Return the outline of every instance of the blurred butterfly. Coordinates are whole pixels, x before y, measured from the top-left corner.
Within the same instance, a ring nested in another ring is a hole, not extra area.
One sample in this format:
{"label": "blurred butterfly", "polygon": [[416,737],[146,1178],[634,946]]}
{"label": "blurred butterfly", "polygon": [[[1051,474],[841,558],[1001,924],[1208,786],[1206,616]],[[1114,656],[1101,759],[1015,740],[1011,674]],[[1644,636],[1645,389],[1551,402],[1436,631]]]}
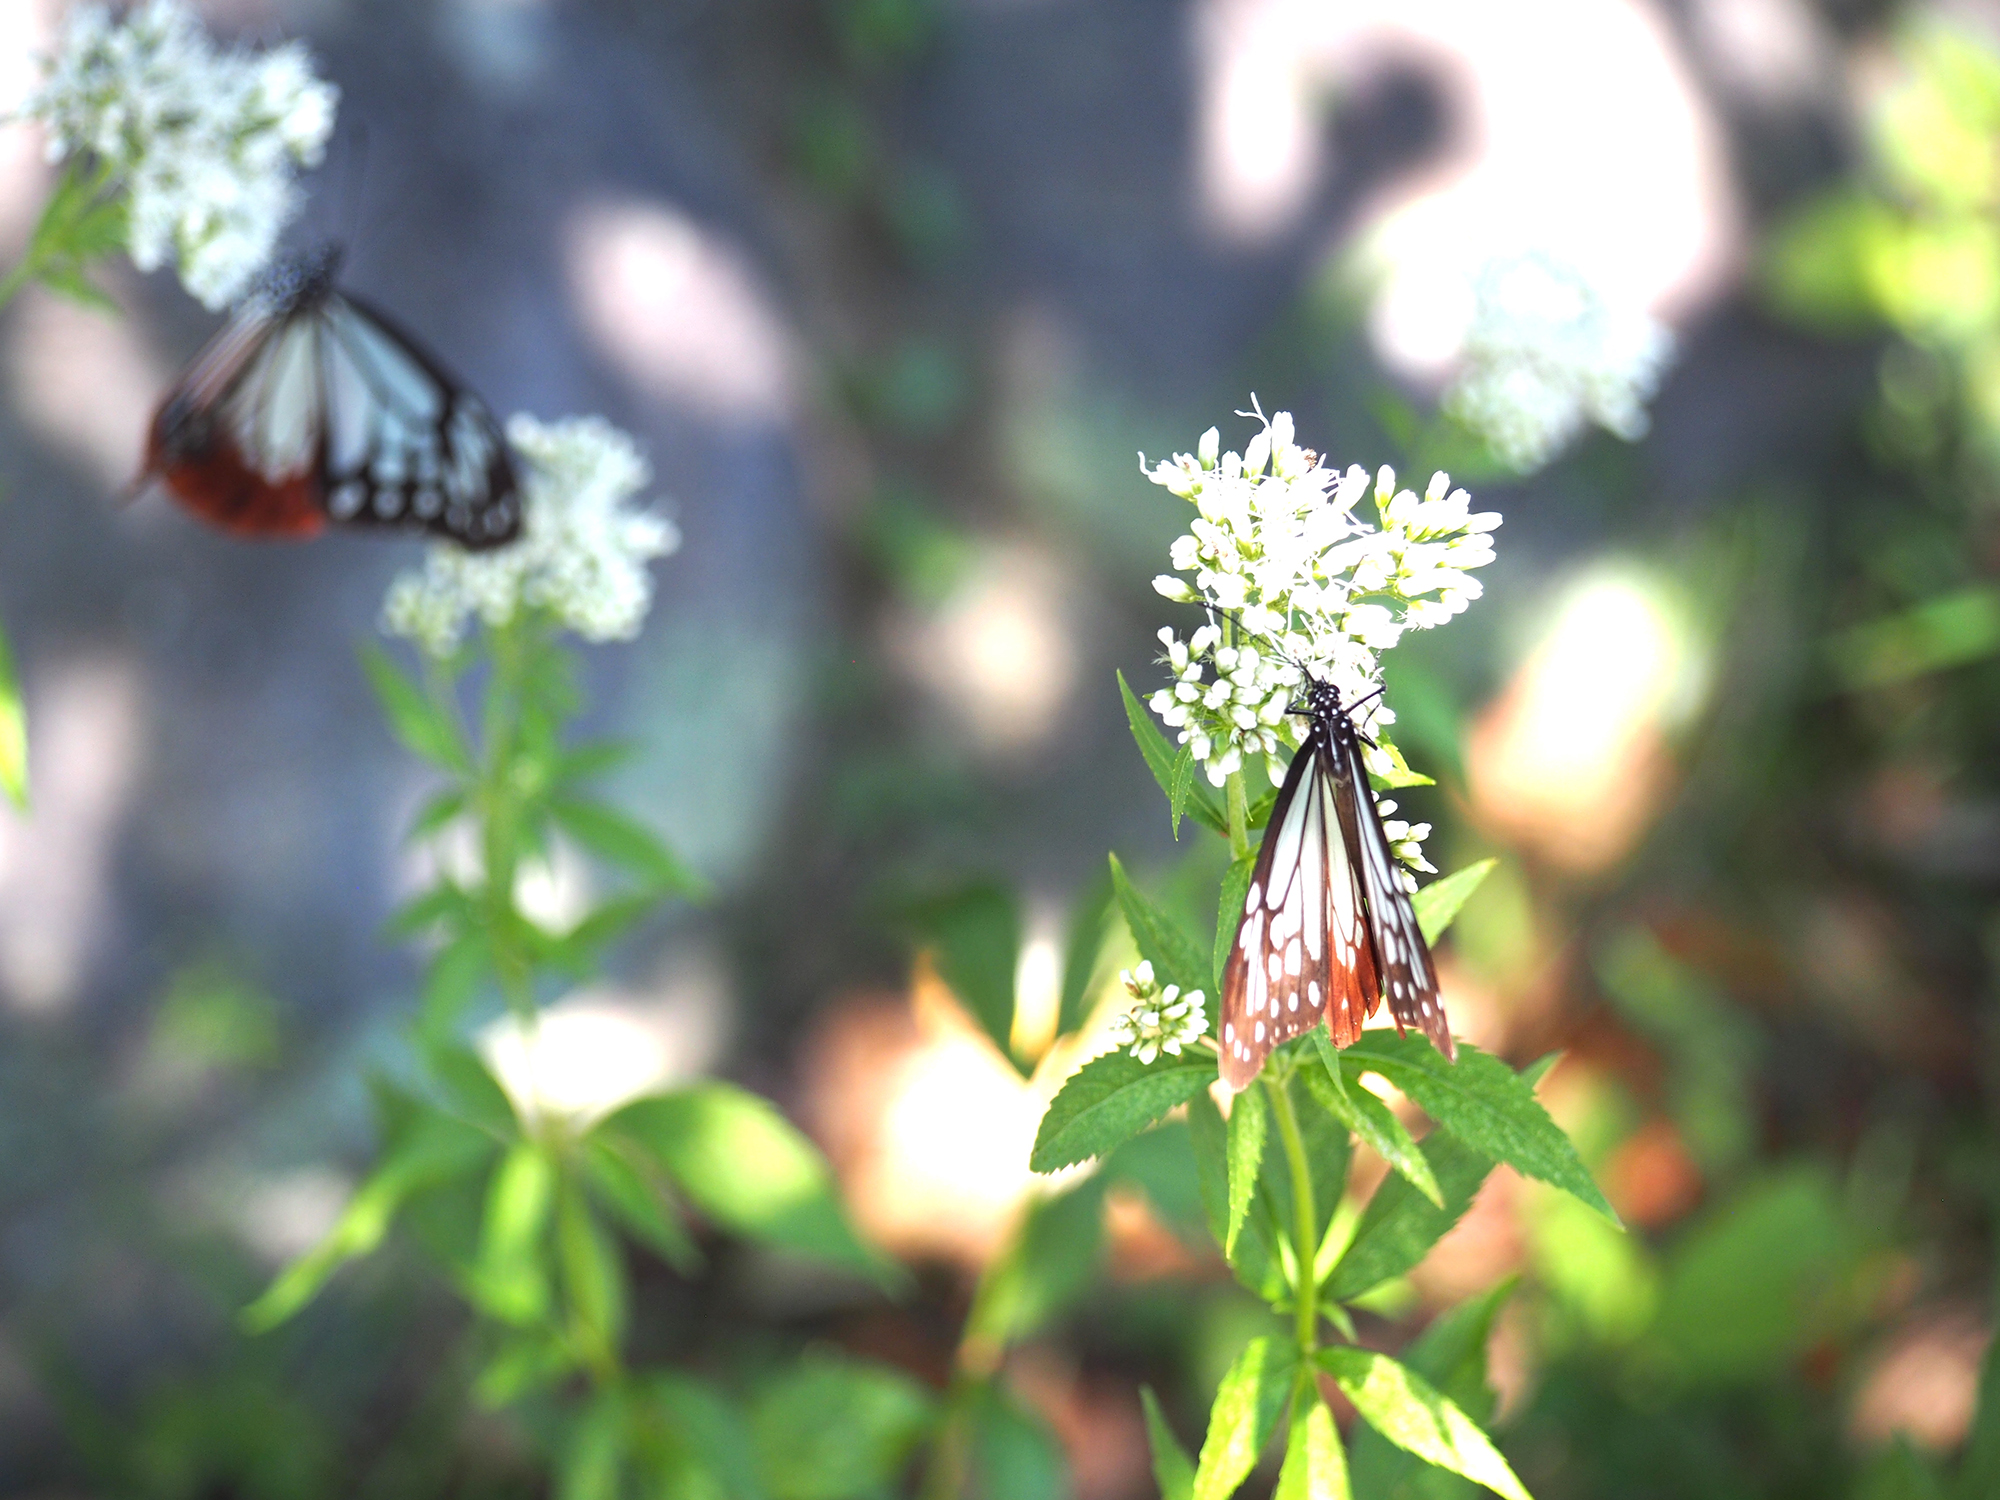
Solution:
{"label": "blurred butterfly", "polygon": [[333,284],[341,252],[330,246],[279,265],[189,366],[153,414],[140,484],[156,477],[188,510],[230,532],[269,537],[304,537],[327,524],[427,530],[475,550],[500,546],[518,536],[521,514],[517,475],[504,435],[482,402],[383,314]]}
{"label": "blurred butterfly", "polygon": [[1231,1091],[1246,1087],[1258,1074],[1273,1047],[1314,1028],[1324,1016],[1337,1047],[1358,1041],[1364,1022],[1386,998],[1398,1030],[1419,1029],[1445,1056],[1456,1059],[1431,956],[1383,828],[1362,762],[1360,737],[1336,687],[1308,678],[1305,710],[1311,724],[1273,806],[1224,973],[1220,1015],[1221,1077]]}

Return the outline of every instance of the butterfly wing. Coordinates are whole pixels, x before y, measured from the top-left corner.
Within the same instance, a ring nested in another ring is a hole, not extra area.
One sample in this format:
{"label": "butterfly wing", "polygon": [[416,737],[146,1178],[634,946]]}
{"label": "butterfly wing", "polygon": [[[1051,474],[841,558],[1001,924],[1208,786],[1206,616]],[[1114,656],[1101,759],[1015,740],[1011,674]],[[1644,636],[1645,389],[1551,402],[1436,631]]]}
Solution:
{"label": "butterfly wing", "polygon": [[323,396],[325,441],[319,465],[327,512],[337,523],[358,526],[422,527],[476,550],[502,545],[519,535],[521,509],[517,481],[506,439],[485,405],[383,314],[358,298],[331,292],[317,316],[319,375]]}
{"label": "butterfly wing", "polygon": [[1221,1074],[1227,1088],[1240,1090],[1257,1076],[1272,1048],[1311,1029],[1325,1015],[1338,1045],[1349,1045],[1358,1037],[1373,976],[1359,888],[1338,817],[1328,740],[1315,730],[1296,754],[1273,808],[1225,968],[1220,1016]]}
{"label": "butterfly wing", "polygon": [[1359,877],[1366,908],[1367,937],[1380,978],[1380,989],[1369,985],[1369,1013],[1385,998],[1400,1035],[1407,1029],[1420,1030],[1445,1057],[1455,1059],[1455,1049],[1442,1002],[1434,965],[1409,895],[1403,885],[1368,783],[1354,731],[1343,720],[1329,737],[1333,748],[1335,795],[1345,842]]}
{"label": "butterfly wing", "polygon": [[519,535],[521,509],[516,475],[503,433],[482,402],[377,310],[315,281],[289,300],[252,299],[199,355],[154,414],[145,466],[189,509],[229,531],[266,536],[304,536],[320,531],[328,518],[347,526],[421,527],[476,550],[504,544]]}
{"label": "butterfly wing", "polygon": [[186,508],[228,531],[257,535],[300,536],[317,533],[325,524],[315,472],[318,437],[313,325],[308,318],[275,313],[255,301],[239,311],[199,355],[162,402],[149,429],[144,478],[157,477]]}

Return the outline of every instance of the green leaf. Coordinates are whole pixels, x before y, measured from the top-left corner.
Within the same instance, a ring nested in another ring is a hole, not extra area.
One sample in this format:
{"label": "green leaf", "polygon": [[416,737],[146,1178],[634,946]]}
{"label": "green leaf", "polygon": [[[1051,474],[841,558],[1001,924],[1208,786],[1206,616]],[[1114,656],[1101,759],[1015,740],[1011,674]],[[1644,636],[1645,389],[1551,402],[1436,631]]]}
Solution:
{"label": "green leaf", "polygon": [[1172,766],[1168,791],[1170,803],[1174,838],[1178,841],[1180,824],[1192,792],[1195,766],[1191,745],[1183,744],[1179,749]]}
{"label": "green leaf", "polygon": [[1255,868],[1257,850],[1231,863],[1222,880],[1213,948],[1212,977],[1215,995],[1221,996],[1228,957],[1244,915],[1248,891]]}
{"label": "green leaf", "polygon": [[555,1195],[557,1169],[538,1143],[521,1139],[510,1148],[495,1169],[489,1183],[478,1260],[467,1281],[467,1291],[487,1315],[517,1326],[525,1326],[541,1318],[549,1306],[550,1290],[541,1253]]}
{"label": "green leaf", "polygon": [[635,820],[600,802],[562,797],[548,801],[546,810],[555,823],[590,853],[635,875],[650,889],[698,901],[709,894],[709,885],[680,862],[658,835]]}
{"label": "green leaf", "polygon": [[598,1222],[578,1181],[565,1177],[558,1196],[556,1246],[575,1339],[600,1365],[614,1358],[623,1338],[628,1300],[626,1271],[618,1248]]}
{"label": "green leaf", "polygon": [[1071,911],[1066,934],[1064,965],[1057,1035],[1070,1035],[1087,1020],[1086,1010],[1101,961],[1113,898],[1111,878],[1106,874],[1089,883]]}
{"label": "green leaf", "polygon": [[1409,1096],[1435,1120],[1469,1146],[1572,1195],[1615,1224],[1619,1222],[1569,1140],[1535,1098],[1531,1085],[1503,1062],[1461,1042],[1456,1063],[1447,1061],[1426,1039],[1414,1033],[1400,1037],[1387,1030],[1373,1030],[1341,1055],[1344,1067],[1375,1072]]}
{"label": "green leaf", "polygon": [[655,1178],[661,1175],[641,1147],[615,1131],[597,1129],[583,1143],[584,1166],[592,1188],[621,1224],[684,1276],[691,1276],[700,1270],[703,1260],[667,1193]]}
{"label": "green leaf", "polygon": [[666,1171],[699,1210],[726,1230],[858,1272],[887,1287],[897,1285],[896,1270],[858,1240],[839,1203],[830,1172],[815,1147],[767,1101],[726,1083],[711,1082],[637,1100],[612,1114],[599,1128],[629,1137]]}
{"label": "green leaf", "polygon": [[1403,1177],[1393,1177],[1383,1182],[1367,1205],[1347,1247],[1328,1280],[1326,1290],[1334,1300],[1349,1300],[1416,1267],[1434,1244],[1460,1220],[1493,1167],[1492,1161],[1445,1132],[1438,1132],[1417,1149],[1439,1198],[1435,1203]]}
{"label": "green leaf", "polygon": [[558,754],[551,772],[550,783],[559,786],[588,780],[620,766],[634,757],[637,747],[626,741],[599,741],[576,745]]}
{"label": "green leaf", "polygon": [[[1196,1167],[1196,1184],[1211,1235],[1218,1246],[1226,1239],[1229,1208],[1227,1126],[1213,1099],[1205,1089],[1188,1100],[1188,1131]],[[1240,1284],[1267,1302],[1281,1299],[1287,1290],[1283,1268],[1264,1233],[1262,1216],[1251,1217],[1252,1235],[1240,1239],[1230,1266]]]}
{"label": "green leaf", "polygon": [[1234,1257],[1238,1237],[1256,1194],[1269,1127],[1269,1106],[1261,1089],[1254,1085],[1236,1093],[1228,1120],[1228,1171],[1229,1215],[1224,1247],[1226,1257]]}
{"label": "green leaf", "polygon": [[967,1405],[972,1420],[972,1472],[980,1477],[978,1493],[1000,1500],[1065,1500],[1073,1493],[1064,1451],[1044,1421],[1015,1403],[993,1381],[977,1384]]}
{"label": "green leaf", "polygon": [[1309,1033],[1323,1067],[1302,1069],[1304,1081],[1318,1103],[1342,1121],[1424,1197],[1441,1206],[1444,1198],[1428,1162],[1412,1137],[1385,1102],[1357,1082],[1351,1087],[1324,1025]]}
{"label": "green leaf", "polygon": [[1837,681],[1850,690],[1880,687],[1989,657],[2000,650],[2000,589],[1981,584],[1935,597],[1897,615],[1850,628],[1833,637],[1827,644],[1827,657]]}
{"label": "green leaf", "polygon": [[[1174,770],[1177,749],[1167,742],[1148,711],[1129,687],[1120,671],[1118,679],[1131,733],[1156,780],[1171,802],[1174,796]],[[1228,833],[1227,815],[1214,792],[1205,782],[1190,777],[1183,805],[1196,819],[1224,836]]]}
{"label": "green leaf", "polygon": [[419,844],[435,836],[465,813],[469,795],[463,786],[452,786],[432,796],[418,812],[404,836],[405,844]]}
{"label": "green leaf", "polygon": [[1323,1349],[1316,1358],[1364,1419],[1387,1439],[1429,1463],[1481,1484],[1509,1500],[1532,1500],[1528,1492],[1484,1432],[1460,1408],[1399,1362],[1373,1351],[1348,1346]]}
{"label": "green leaf", "polygon": [[622,1390],[605,1389],[592,1396],[565,1432],[556,1476],[555,1500],[620,1500],[626,1446],[626,1415]]}
{"label": "green leaf", "polygon": [[369,644],[361,649],[362,663],[393,732],[409,750],[435,764],[466,778],[472,775],[470,758],[457,725],[379,648]]}
{"label": "green leaf", "polygon": [[1192,1500],[1227,1500],[1251,1473],[1283,1413],[1295,1369],[1295,1352],[1289,1344],[1268,1336],[1258,1336],[1247,1344],[1222,1380],[1214,1402],[1193,1485]]}
{"label": "green leaf", "polygon": [[1414,895],[1413,904],[1426,944],[1434,944],[1450,926],[1465,903],[1497,866],[1498,859],[1486,858],[1432,882]]}
{"label": "green leaf", "polygon": [[469,1047],[454,1043],[429,1044],[423,1048],[424,1061],[449,1112],[502,1140],[519,1134],[520,1127],[511,1101],[480,1055]]}
{"label": "green leaf", "polygon": [[1201,949],[1181,926],[1134,888],[1115,853],[1108,857],[1114,890],[1126,923],[1142,956],[1152,963],[1159,984],[1177,984],[1183,992],[1209,990],[1209,966],[1202,961]]}
{"label": "green leaf", "polygon": [[441,1040],[451,1036],[492,970],[492,949],[486,932],[480,928],[459,933],[434,954],[425,973],[420,1005],[420,1030],[425,1036]]}
{"label": "green leaf", "polygon": [[1294,1401],[1286,1455],[1272,1500],[1350,1500],[1351,1495],[1344,1448],[1331,1412],[1314,1387],[1301,1390]]}
{"label": "green leaf", "polygon": [[1139,1133],[1206,1088],[1216,1079],[1216,1057],[1203,1048],[1174,1056],[1163,1056],[1147,1066],[1124,1052],[1107,1053],[1086,1064],[1067,1080],[1041,1119],[1029,1164],[1036,1173],[1051,1173],[1104,1154]]}
{"label": "green leaf", "polygon": [[1399,748],[1387,739],[1378,739],[1379,747],[1391,762],[1391,770],[1385,774],[1379,774],[1371,770],[1369,776],[1372,784],[1380,789],[1389,790],[1435,785],[1434,778],[1412,771]]}
{"label": "green leaf", "polygon": [[764,1500],[753,1443],[746,1424],[732,1403],[712,1383],[680,1373],[656,1373],[636,1381],[627,1440],[634,1466],[643,1478],[637,1494],[687,1500]]}
{"label": "green leaf", "polygon": [[908,919],[930,951],[939,976],[1004,1056],[1012,1060],[1011,1039],[1016,999],[1016,977],[1021,938],[1020,904],[1013,890],[996,882],[981,881],[911,907]]}
{"label": "green leaf", "polygon": [[[1519,1283],[1510,1275],[1488,1291],[1440,1314],[1402,1354],[1403,1363],[1460,1407],[1471,1420],[1483,1424],[1489,1420],[1497,1402],[1487,1379],[1487,1350],[1497,1313]],[[1416,1468],[1415,1458],[1365,1426],[1355,1434],[1351,1467],[1352,1485],[1363,1496],[1403,1494],[1405,1478]]]}
{"label": "green leaf", "polygon": [[936,1400],[924,1386],[891,1367],[824,1351],[810,1351],[759,1389],[750,1411],[749,1430],[761,1482],[772,1500],[845,1500],[889,1494],[935,1420]]}
{"label": "green leaf", "polygon": [[495,1151],[494,1141],[478,1129],[431,1110],[419,1110],[391,1143],[377,1167],[357,1190],[335,1225],[322,1242],[279,1273],[268,1289],[239,1315],[246,1331],[259,1334],[283,1323],[305,1306],[342,1264],[378,1249],[399,1208],[414,1194],[429,1187],[476,1171]]}
{"label": "green leaf", "polygon": [[1958,1500],[1981,1500],[2000,1492],[2000,1337],[1996,1337],[1989,1346],[1983,1364],[1973,1425],[1957,1480],[1956,1493]]}
{"label": "green leaf", "polygon": [[16,669],[5,633],[0,630],[0,787],[19,809],[26,809],[28,794],[28,751],[25,717]]}
{"label": "green leaf", "polygon": [[1195,1473],[1193,1463],[1175,1436],[1150,1385],[1141,1385],[1140,1392],[1156,1481],[1162,1500],[1191,1500]]}

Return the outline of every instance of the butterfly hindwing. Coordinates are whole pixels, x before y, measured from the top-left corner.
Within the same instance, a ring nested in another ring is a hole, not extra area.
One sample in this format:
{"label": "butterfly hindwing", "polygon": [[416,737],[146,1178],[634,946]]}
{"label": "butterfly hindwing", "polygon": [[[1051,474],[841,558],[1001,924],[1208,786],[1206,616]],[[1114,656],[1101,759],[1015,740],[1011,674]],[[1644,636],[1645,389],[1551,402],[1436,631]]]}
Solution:
{"label": "butterfly hindwing", "polygon": [[1422,1032],[1446,1058],[1455,1058],[1455,1046],[1449,1030],[1432,958],[1381,822],[1367,779],[1355,733],[1343,716],[1332,732],[1343,832],[1357,870],[1366,907],[1366,926],[1379,978],[1379,989],[1370,984],[1370,1013],[1379,999],[1386,999],[1399,1033],[1411,1028]]}

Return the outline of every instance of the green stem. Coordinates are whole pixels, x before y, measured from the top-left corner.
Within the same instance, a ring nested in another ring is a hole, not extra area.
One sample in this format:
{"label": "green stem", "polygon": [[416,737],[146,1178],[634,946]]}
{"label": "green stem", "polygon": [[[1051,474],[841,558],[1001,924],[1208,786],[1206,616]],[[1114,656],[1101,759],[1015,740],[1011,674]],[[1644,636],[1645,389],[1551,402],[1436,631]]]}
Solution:
{"label": "green stem", "polygon": [[1227,815],[1232,860],[1241,860],[1249,855],[1247,795],[1241,770],[1230,774],[1226,784]]}
{"label": "green stem", "polygon": [[1300,1275],[1295,1292],[1297,1336],[1302,1361],[1310,1361],[1317,1348],[1318,1327],[1316,1263],[1317,1257],[1316,1215],[1309,1159],[1285,1080],[1266,1074],[1263,1079],[1277,1122],[1291,1174],[1295,1212],[1294,1235]]}
{"label": "green stem", "polygon": [[515,783],[523,653],[518,624],[514,620],[489,632],[491,670],[482,722],[485,743],[479,764],[476,797],[480,823],[485,907],[495,970],[509,1009],[524,1020],[533,1018],[533,995],[527,955],[518,951],[515,941],[515,888],[520,862],[518,797]]}

